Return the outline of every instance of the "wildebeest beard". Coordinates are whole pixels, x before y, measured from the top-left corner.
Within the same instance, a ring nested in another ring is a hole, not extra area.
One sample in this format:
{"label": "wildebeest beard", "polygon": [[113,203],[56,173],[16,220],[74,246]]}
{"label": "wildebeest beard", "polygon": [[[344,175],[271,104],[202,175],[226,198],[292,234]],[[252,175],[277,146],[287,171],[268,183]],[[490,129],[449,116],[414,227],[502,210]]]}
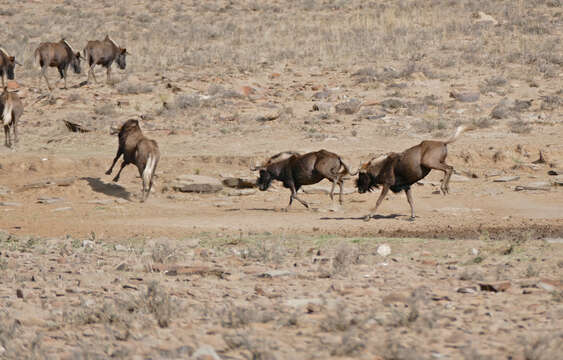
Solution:
{"label": "wildebeest beard", "polygon": [[117,56],[116,61],[116,62],[118,66],[121,70],[124,70],[126,67],[126,53],[124,52],[122,52]]}
{"label": "wildebeest beard", "polygon": [[260,175],[257,181],[258,188],[262,191],[264,191],[268,189],[273,179],[273,178],[269,172],[265,170],[260,170]]}
{"label": "wildebeest beard", "polygon": [[378,188],[378,185],[373,181],[373,177],[369,173],[365,172],[360,172],[358,177],[356,180],[356,186],[358,190],[359,194],[360,193],[370,192],[374,190],[374,188]]}

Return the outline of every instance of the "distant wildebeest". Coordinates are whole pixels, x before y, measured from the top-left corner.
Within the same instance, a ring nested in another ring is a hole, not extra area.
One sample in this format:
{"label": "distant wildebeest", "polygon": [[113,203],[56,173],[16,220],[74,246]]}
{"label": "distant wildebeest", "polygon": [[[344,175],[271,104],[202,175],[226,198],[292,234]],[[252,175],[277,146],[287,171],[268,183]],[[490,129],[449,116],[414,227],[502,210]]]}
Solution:
{"label": "distant wildebeest", "polygon": [[88,82],[90,82],[90,75],[92,75],[96,84],[97,82],[93,68],[97,65],[101,65],[107,69],[107,82],[110,82],[111,66],[114,61],[117,63],[118,67],[122,70],[126,68],[126,55],[129,54],[126,49],[119,47],[107,34],[103,41],[96,40],[89,41],[83,51],[85,60],[88,62],[90,68],[88,74]]}
{"label": "distant wildebeest", "polygon": [[52,90],[47,77],[46,72],[48,67],[56,67],[58,70],[61,78],[64,79],[64,88],[67,89],[67,70],[70,65],[76,74],[81,74],[80,59],[81,57],[80,52],[76,52],[64,38],[58,42],[47,42],[41,43],[34,53],[35,62],[38,63],[41,68],[39,83],[43,76],[49,89]]}
{"label": "distant wildebeest", "polygon": [[16,61],[15,57],[8,54],[6,50],[0,47],[0,75],[2,79],[2,88],[6,87],[6,80],[14,80],[14,75],[15,77],[14,71],[15,65],[22,65]]}
{"label": "distant wildebeest", "polygon": [[156,141],[145,138],[139,126],[138,120],[130,119],[125,122],[120,129],[118,134],[119,140],[118,151],[110,167],[105,174],[110,175],[119,157],[123,154],[123,160],[118,173],[113,179],[114,182],[119,181],[120,174],[124,167],[131,163],[136,164],[143,183],[142,196],[143,203],[149,195],[153,183],[153,179],[158,162],[160,158],[160,153]]}
{"label": "distant wildebeest", "polygon": [[261,191],[267,190],[273,180],[277,180],[282,182],[284,187],[289,188],[291,192],[289,203],[286,209],[290,207],[294,198],[308,208],[308,204],[297,196],[297,192],[301,186],[315,184],[326,178],[332,182],[332,186],[330,194],[331,199],[333,199],[333,194],[336,183],[340,188],[339,201],[342,205],[343,181],[343,177],[348,174],[354,175],[338,155],[321,149],[320,151],[307,153],[302,155],[293,155],[286,159],[270,163],[264,166],[256,168],[251,168],[251,170],[259,170],[259,177],[257,181],[257,185]]}
{"label": "distant wildebeest", "polygon": [[441,190],[444,195],[449,192],[449,182],[453,171],[453,167],[445,163],[447,152],[447,145],[454,142],[465,131],[470,129],[466,126],[459,126],[451,137],[444,141],[434,141],[428,140],[408,149],[401,153],[391,153],[375,158],[361,166],[356,184],[359,193],[364,193],[382,186],[382,191],[371,214],[367,215],[365,219],[369,220],[375,213],[388,192],[389,188],[392,192],[397,193],[404,190],[411,209],[411,221],[415,218],[414,206],[412,196],[411,185],[424,178],[433,169],[444,171],[444,176],[441,186]]}
{"label": "distant wildebeest", "polygon": [[14,143],[18,141],[17,130],[17,123],[24,110],[23,104],[17,93],[8,91],[6,86],[0,96],[0,115],[3,124],[5,136],[5,147],[11,147],[12,143],[10,135],[10,128],[13,128],[14,139]]}

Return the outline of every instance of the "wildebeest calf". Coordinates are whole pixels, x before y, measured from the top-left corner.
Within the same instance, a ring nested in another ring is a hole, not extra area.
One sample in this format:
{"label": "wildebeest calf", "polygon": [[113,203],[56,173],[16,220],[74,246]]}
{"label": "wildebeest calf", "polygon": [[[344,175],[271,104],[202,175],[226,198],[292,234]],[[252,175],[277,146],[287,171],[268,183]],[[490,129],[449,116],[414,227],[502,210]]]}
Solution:
{"label": "wildebeest calf", "polygon": [[343,181],[343,177],[348,174],[354,175],[338,155],[324,150],[300,155],[293,155],[286,159],[269,164],[254,170],[259,170],[259,177],[257,181],[257,185],[261,191],[267,190],[273,180],[277,180],[282,182],[284,187],[289,188],[291,192],[289,203],[286,209],[290,207],[294,198],[308,208],[308,204],[297,196],[297,192],[301,186],[315,184],[326,178],[332,182],[332,186],[330,194],[332,200],[336,183],[340,186],[339,202],[342,203]]}
{"label": "wildebeest calf", "polygon": [[10,56],[7,51],[0,47],[0,76],[2,79],[2,88],[6,87],[6,80],[14,80],[14,69],[16,64],[21,65],[16,60],[14,56]]}
{"label": "wildebeest calf", "polygon": [[13,128],[14,142],[18,142],[17,129],[17,123],[23,112],[24,106],[16,92],[8,92],[8,88],[5,87],[3,91],[0,95],[0,117],[2,120],[5,136],[5,147],[12,147],[12,142],[10,136],[10,128]]}
{"label": "wildebeest calf", "polygon": [[447,152],[447,144],[453,143],[465,131],[470,129],[461,125],[447,141],[425,141],[400,153],[391,153],[373,159],[361,166],[356,183],[359,192],[364,193],[382,185],[382,191],[371,214],[367,215],[365,219],[369,220],[375,213],[388,192],[389,189],[396,193],[404,190],[411,209],[411,219],[415,218],[414,206],[412,198],[411,185],[424,178],[433,169],[444,171],[444,176],[441,186],[441,190],[444,195],[449,192],[449,182],[453,171],[453,167],[445,163]]}
{"label": "wildebeest calf", "polygon": [[80,59],[81,57],[80,52],[76,52],[64,38],[58,42],[47,42],[41,43],[35,51],[34,55],[35,61],[40,65],[41,69],[39,83],[43,76],[50,91],[52,89],[47,78],[46,73],[48,67],[57,67],[61,78],[64,79],[64,88],[67,89],[67,70],[70,65],[76,74],[81,74]]}
{"label": "wildebeest calf", "polygon": [[103,41],[95,40],[89,41],[84,49],[84,57],[88,63],[90,68],[88,74],[88,81],[89,83],[91,74],[97,84],[97,80],[93,70],[96,65],[101,65],[107,69],[107,81],[110,82],[111,66],[114,61],[117,63],[118,67],[122,70],[126,68],[126,56],[128,53],[126,49],[119,47],[107,34]]}
{"label": "wildebeest calf", "polygon": [[119,145],[117,153],[110,167],[105,174],[110,175],[119,157],[123,154],[123,160],[118,173],[113,179],[114,182],[119,181],[120,174],[124,167],[131,163],[136,164],[143,183],[142,196],[142,203],[146,200],[149,195],[153,183],[153,179],[160,156],[158,145],[156,141],[145,138],[139,126],[138,120],[130,119],[123,124],[118,134],[119,140]]}

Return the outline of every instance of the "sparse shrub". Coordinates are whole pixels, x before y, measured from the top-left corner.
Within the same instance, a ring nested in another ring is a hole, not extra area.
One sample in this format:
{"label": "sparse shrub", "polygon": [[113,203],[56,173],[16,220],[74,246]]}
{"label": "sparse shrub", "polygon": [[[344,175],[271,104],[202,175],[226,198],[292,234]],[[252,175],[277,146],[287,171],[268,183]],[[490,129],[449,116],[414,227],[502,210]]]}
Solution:
{"label": "sparse shrub", "polygon": [[115,112],[115,107],[113,104],[107,103],[100,106],[95,107],[94,109],[94,113],[98,115],[106,116],[110,116],[114,114]]}
{"label": "sparse shrub", "polygon": [[118,93],[126,95],[135,94],[141,94],[150,93],[154,90],[153,89],[149,84],[133,83],[132,83],[128,81],[123,81],[118,84],[117,89]]}
{"label": "sparse shrub", "polygon": [[528,123],[523,120],[519,119],[512,121],[509,124],[509,128],[511,132],[519,134],[527,134],[531,132],[532,128]]}
{"label": "sparse shrub", "polygon": [[200,106],[201,102],[200,103],[200,98],[198,95],[194,94],[181,94],[183,95],[178,95],[175,99],[174,103],[176,107],[181,109],[196,108]]}

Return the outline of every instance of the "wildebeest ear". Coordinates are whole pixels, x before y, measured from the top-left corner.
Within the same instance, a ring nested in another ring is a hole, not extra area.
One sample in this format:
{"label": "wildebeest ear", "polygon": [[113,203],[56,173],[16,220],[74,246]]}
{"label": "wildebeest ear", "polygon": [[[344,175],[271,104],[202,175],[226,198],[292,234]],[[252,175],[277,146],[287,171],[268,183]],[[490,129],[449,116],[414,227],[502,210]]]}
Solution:
{"label": "wildebeest ear", "polygon": [[81,56],[80,52],[77,52],[76,55],[76,57],[80,59],[81,57]]}

